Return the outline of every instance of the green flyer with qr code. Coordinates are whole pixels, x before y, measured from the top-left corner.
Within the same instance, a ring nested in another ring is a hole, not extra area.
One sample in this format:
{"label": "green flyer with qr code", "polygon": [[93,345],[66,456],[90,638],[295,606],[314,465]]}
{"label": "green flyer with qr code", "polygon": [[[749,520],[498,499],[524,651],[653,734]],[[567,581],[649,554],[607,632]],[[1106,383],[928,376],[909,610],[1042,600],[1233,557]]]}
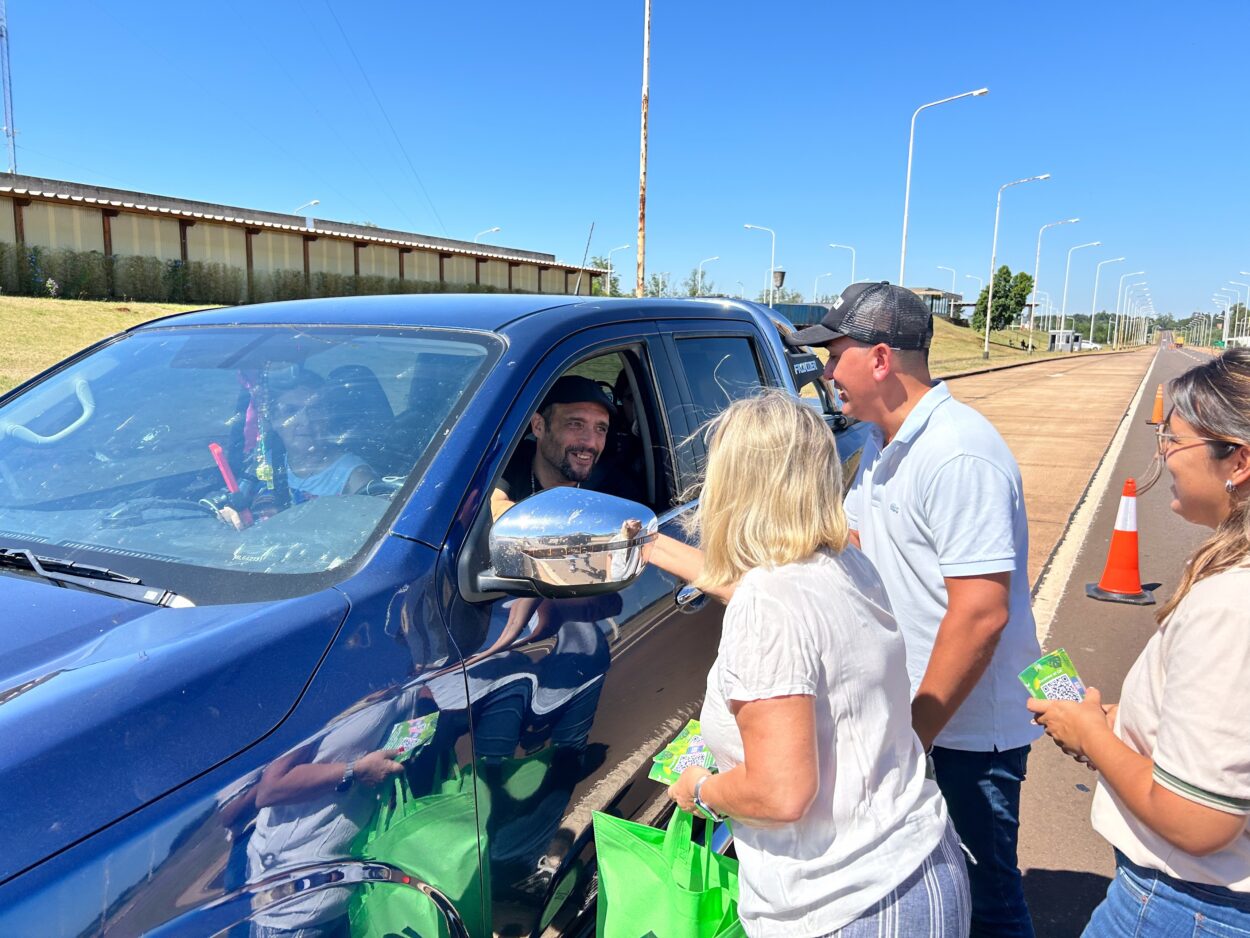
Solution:
{"label": "green flyer with qr code", "polygon": [[1031,695],[1035,699],[1083,701],[1086,694],[1085,687],[1065,649],[1061,648],[1054,652],[1043,656],[1019,674],[1019,678]]}
{"label": "green flyer with qr code", "polygon": [[701,733],[701,726],[699,720],[691,720],[670,743],[653,758],[653,764],[648,776],[652,780],[670,785],[675,783],[685,769],[694,766],[716,771],[715,759],[706,744]]}
{"label": "green flyer with qr code", "polygon": [[403,750],[396,757],[396,761],[404,762],[425,747],[433,737],[438,723],[439,714],[435,712],[428,715],[399,723],[392,730],[383,748]]}

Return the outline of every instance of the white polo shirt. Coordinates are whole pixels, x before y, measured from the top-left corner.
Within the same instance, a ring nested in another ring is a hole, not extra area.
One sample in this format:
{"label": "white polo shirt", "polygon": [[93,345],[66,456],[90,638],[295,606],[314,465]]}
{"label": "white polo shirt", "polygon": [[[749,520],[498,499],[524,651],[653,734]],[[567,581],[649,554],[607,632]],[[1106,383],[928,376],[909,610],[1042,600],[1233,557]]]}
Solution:
{"label": "white polo shirt", "polygon": [[881,575],[905,640],[912,695],[919,689],[948,600],[944,578],[1011,572],[1009,618],[987,671],[935,740],[937,746],[968,751],[1006,750],[1028,745],[1041,734],[1026,708],[1027,692],[1016,675],[1040,656],[1027,576],[1028,532],[1021,478],[1015,459],[996,429],[977,411],[953,399],[942,381],[927,392],[907,417],[893,440],[882,449],[883,435],[874,427],[845,504],[850,526],[859,532],[862,547]]}

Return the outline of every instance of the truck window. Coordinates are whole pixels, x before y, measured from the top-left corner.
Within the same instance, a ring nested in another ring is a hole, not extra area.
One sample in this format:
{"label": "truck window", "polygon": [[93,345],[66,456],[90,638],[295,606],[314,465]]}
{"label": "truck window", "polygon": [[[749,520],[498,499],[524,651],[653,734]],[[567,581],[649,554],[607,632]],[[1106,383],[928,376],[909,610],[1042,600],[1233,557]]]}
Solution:
{"label": "truck window", "polygon": [[[672,487],[669,482],[668,447],[659,416],[658,397],[640,348],[596,355],[569,368],[561,377],[577,376],[594,382],[616,411],[610,415],[602,449],[590,475],[582,485],[645,504],[654,510],[663,511],[671,504]],[[491,512],[495,517],[510,503],[520,501],[534,493],[539,485],[537,477],[529,468],[538,454],[537,438],[527,425],[495,485]],[[548,454],[548,458],[559,459],[559,454]]]}
{"label": "truck window", "polygon": [[747,337],[697,337],[676,339],[676,345],[692,398],[694,423],[699,426],[714,417],[734,401],[754,394],[766,383],[760,369],[753,342]]}

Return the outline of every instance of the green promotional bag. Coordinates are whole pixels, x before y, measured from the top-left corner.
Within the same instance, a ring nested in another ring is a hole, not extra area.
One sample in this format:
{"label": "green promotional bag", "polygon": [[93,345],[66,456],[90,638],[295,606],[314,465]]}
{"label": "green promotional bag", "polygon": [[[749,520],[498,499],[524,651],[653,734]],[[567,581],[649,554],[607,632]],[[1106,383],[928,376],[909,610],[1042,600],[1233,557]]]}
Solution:
{"label": "green promotional bag", "polygon": [[592,815],[599,876],[597,907],[597,936],[604,938],[745,938],[738,916],[738,861],[715,853],[710,847],[692,842],[693,815],[678,809],[674,813],[665,831],[597,812]]}
{"label": "green promotional bag", "polygon": [[[392,864],[438,889],[454,904],[471,936],[489,935],[482,908],[489,908],[488,885],[480,878],[479,841],[484,849],[486,833],[480,825],[472,777],[453,765],[443,773],[446,778],[435,793],[414,798],[403,772],[395,778],[392,798],[384,798],[372,820],[361,831],[353,845],[353,856]],[[450,934],[442,915],[430,899],[416,889],[389,883],[358,886],[347,909],[352,938],[444,938]]]}

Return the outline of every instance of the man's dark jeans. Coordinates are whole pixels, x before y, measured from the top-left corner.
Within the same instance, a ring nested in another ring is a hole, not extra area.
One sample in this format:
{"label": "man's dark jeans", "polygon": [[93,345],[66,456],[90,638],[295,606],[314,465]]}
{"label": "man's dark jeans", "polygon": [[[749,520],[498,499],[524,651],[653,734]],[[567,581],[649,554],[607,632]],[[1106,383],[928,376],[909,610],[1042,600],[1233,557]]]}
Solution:
{"label": "man's dark jeans", "polygon": [[977,863],[968,862],[972,899],[972,937],[977,938],[1033,938],[1034,932],[1025,900],[1017,859],[1020,789],[1025,776],[1029,746],[1003,751],[977,752],[948,749],[934,746],[932,756],[938,785],[944,795],[955,830]]}

